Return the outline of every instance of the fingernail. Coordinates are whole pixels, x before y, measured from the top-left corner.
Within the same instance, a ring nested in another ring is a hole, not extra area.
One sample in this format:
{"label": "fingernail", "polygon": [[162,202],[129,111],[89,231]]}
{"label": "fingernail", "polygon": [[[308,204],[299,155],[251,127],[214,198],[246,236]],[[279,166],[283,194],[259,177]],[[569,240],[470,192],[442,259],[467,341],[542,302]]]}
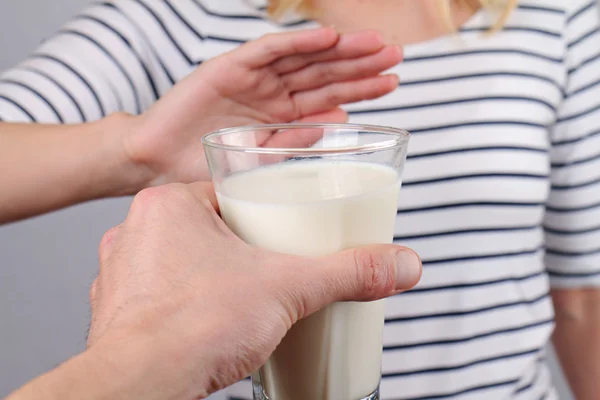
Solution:
{"label": "fingernail", "polygon": [[421,277],[422,269],[422,265],[420,257],[413,251],[404,247],[403,249],[396,250],[395,256],[396,260],[396,290],[403,290],[410,289],[418,283]]}

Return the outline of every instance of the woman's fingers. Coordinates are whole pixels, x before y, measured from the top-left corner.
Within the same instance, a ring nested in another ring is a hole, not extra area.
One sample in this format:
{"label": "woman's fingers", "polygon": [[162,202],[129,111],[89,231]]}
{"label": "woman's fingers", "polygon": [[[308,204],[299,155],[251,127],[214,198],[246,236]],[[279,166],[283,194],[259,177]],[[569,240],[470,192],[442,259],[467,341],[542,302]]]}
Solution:
{"label": "woman's fingers", "polygon": [[399,79],[397,75],[392,74],[373,77],[355,81],[338,82],[313,90],[298,92],[293,95],[301,116],[305,116],[320,113],[326,110],[329,110],[343,104],[378,98],[393,91],[399,85]]}
{"label": "woman's fingers", "polygon": [[297,55],[317,53],[322,52],[335,46],[339,39],[338,33],[332,28],[320,28],[308,30],[277,34],[269,34],[264,36],[257,40],[249,42],[241,46],[229,55],[234,59],[234,61],[250,69],[254,69],[267,66],[284,57]]}
{"label": "woman's fingers", "polygon": [[282,76],[282,78],[288,90],[295,92],[308,90],[318,88],[336,82],[360,79],[375,76],[388,69],[398,64],[402,59],[402,52],[400,47],[396,46],[386,46],[377,52],[367,56],[354,59],[347,59],[316,63],[295,72]]}
{"label": "woman's fingers", "polygon": [[[274,133],[263,143],[262,147],[279,148],[309,148],[324,137],[324,129],[313,129],[307,128],[305,129],[282,130]],[[313,123],[317,124],[322,123],[343,123],[347,122],[348,117],[346,112],[339,108],[335,108],[330,110],[303,118],[296,122],[301,123]]]}
{"label": "woman's fingers", "polygon": [[311,54],[301,54],[289,56],[276,61],[272,66],[273,70],[280,74],[286,74],[294,72],[314,63],[345,59],[353,59],[366,56],[375,53],[384,47],[384,42],[381,34],[375,31],[363,31],[359,32],[341,35],[339,40],[334,47],[324,51]]}
{"label": "woman's fingers", "polygon": [[297,121],[299,123],[330,123],[339,124],[348,122],[348,114],[342,109],[338,107],[316,114],[310,115],[302,118]]}

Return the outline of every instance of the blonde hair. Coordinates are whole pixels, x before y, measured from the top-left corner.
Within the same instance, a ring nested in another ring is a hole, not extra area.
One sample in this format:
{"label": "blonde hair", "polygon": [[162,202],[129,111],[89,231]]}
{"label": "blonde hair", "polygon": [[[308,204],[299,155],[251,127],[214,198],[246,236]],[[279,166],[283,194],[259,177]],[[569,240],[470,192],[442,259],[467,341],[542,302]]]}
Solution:
{"label": "blonde hair", "polygon": [[[280,18],[285,14],[290,11],[303,15],[309,16],[315,11],[313,5],[313,0],[269,0],[269,4],[268,11],[271,16],[275,18]],[[473,0],[480,4],[480,6],[498,13],[498,18],[493,26],[491,27],[490,32],[494,32],[499,30],[503,27],[510,16],[511,12],[515,9],[519,0]],[[452,18],[451,0],[437,0],[441,17],[449,31],[456,31],[457,28]],[[466,5],[469,6],[469,0],[459,0]]]}

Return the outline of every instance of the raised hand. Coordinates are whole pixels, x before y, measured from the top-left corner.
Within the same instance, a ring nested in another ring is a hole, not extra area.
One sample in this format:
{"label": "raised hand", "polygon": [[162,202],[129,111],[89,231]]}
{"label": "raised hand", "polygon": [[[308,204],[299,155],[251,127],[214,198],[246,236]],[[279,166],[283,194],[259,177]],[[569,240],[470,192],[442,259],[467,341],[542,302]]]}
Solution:
{"label": "raised hand", "polygon": [[221,128],[243,125],[299,121],[304,122],[345,122],[347,115],[338,107],[343,104],[380,97],[394,90],[398,83],[397,75],[380,75],[384,71],[401,62],[401,50],[396,46],[385,46],[380,35],[374,32],[367,32],[339,35],[332,28],[269,35],[244,45],[231,52],[206,62],[178,85],[145,114],[137,118],[125,139],[125,151],[134,163],[147,167],[151,177],[147,186],[171,182],[189,182],[209,179],[200,139],[202,135]]}

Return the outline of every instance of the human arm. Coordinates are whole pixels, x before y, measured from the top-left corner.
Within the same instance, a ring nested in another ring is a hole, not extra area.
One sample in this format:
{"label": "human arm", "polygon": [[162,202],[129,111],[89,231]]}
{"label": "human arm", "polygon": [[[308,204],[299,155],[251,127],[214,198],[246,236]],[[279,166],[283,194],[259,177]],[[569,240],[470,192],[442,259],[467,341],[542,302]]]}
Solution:
{"label": "human arm", "polygon": [[556,327],[552,339],[563,370],[577,400],[592,400],[597,398],[600,388],[598,381],[600,374],[600,323],[600,290],[595,288],[577,289],[553,289],[552,294],[555,312]]}
{"label": "human arm", "polygon": [[149,181],[150,174],[147,169],[130,161],[124,152],[120,132],[131,124],[131,116],[124,114],[117,114],[98,121],[84,124],[60,125],[22,124],[0,123],[0,168],[3,172],[0,176],[0,223],[13,221],[89,200],[105,197],[133,194],[142,188],[144,183]]}
{"label": "human arm", "polygon": [[373,245],[323,257],[307,258],[269,252],[246,244],[230,231],[215,212],[216,202],[211,184],[198,183],[190,185],[167,185],[144,190],[135,197],[125,222],[104,235],[100,248],[100,273],[91,290],[92,321],[87,351],[15,392],[8,400],[27,400],[42,397],[50,400],[89,399],[193,399],[202,398],[243,378],[262,365],[295,322],[336,301],[369,301],[389,296],[411,288],[418,282],[421,272],[420,260],[411,250],[395,245]]}
{"label": "human arm", "polygon": [[[141,360],[142,354],[130,354],[126,357],[124,351],[133,349],[121,347],[109,347],[97,346],[94,350],[90,349],[64,362],[54,369],[36,378],[8,396],[5,400],[30,400],[42,398],[49,400],[80,400],[84,398],[90,400],[137,399],[136,394],[127,391],[134,386],[132,372],[142,364]],[[117,352],[120,352],[119,357],[113,357]]]}
{"label": "human arm", "polygon": [[551,280],[556,326],[553,336],[553,342],[569,384],[578,400],[596,399],[600,390],[600,288],[600,38],[597,3],[588,0],[574,2],[570,5],[566,23],[567,71],[564,99],[557,117],[557,122],[551,134],[551,188],[544,222],[546,234],[546,263]]}
{"label": "human arm", "polygon": [[209,179],[200,138],[210,131],[234,125],[277,122],[304,121],[339,122],[347,117],[337,106],[341,104],[381,96],[393,90],[397,84],[397,77],[379,74],[401,60],[400,50],[394,46],[384,46],[379,35],[369,32],[340,36],[331,29],[314,30],[267,36],[207,62],[177,85],[146,112],[139,116],[119,113],[95,122],[73,125],[47,126],[0,123],[0,161],[10,173],[0,175],[0,224],[72,204],[101,197],[135,193],[145,187],[171,182],[190,182]]}

